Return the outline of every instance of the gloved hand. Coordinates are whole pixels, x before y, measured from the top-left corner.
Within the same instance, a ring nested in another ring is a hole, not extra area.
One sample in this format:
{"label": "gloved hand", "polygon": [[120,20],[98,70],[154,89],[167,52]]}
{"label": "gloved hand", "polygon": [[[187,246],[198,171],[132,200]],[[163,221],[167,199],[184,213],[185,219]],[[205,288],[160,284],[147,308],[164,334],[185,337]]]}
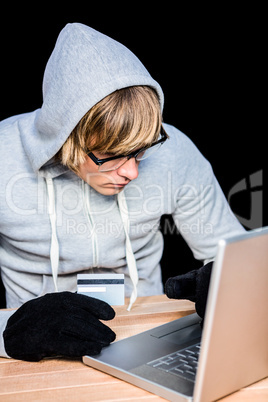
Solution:
{"label": "gloved hand", "polygon": [[195,302],[196,311],[198,315],[202,318],[204,318],[207,298],[213,262],[210,262],[205,265],[199,269],[191,271],[181,275],[174,277],[168,279],[165,285],[165,291],[166,295],[170,298],[179,299],[187,299],[191,301]]}
{"label": "gloved hand", "polygon": [[31,300],[22,305],[9,319],[3,335],[6,353],[11,357],[22,360],[33,361],[38,361],[45,357],[49,357],[59,355],[71,357],[80,357],[86,354],[93,355],[99,354],[103,346],[107,346],[115,340],[115,334],[110,328],[98,320],[110,320],[114,318],[115,313],[111,306],[100,300],[80,294],[68,292],[60,292],[58,293],[50,293],[36,299]]}

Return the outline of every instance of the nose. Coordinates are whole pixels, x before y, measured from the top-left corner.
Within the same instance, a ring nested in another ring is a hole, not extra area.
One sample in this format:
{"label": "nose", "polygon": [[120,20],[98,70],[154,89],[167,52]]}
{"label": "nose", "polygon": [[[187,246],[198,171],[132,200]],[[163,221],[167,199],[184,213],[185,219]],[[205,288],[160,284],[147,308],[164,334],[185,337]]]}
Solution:
{"label": "nose", "polygon": [[137,178],[139,173],[138,170],[139,161],[138,163],[135,158],[131,158],[125,162],[117,171],[120,176],[123,176],[129,179],[129,180],[133,180]]}

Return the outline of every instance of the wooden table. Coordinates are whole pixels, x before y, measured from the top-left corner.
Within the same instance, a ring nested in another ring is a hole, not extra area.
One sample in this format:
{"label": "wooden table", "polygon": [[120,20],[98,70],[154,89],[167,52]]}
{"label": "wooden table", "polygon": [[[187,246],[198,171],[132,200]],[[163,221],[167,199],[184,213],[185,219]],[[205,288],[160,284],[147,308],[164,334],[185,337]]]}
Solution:
{"label": "wooden table", "polygon": [[[60,358],[54,359],[45,359],[36,363],[0,358],[0,401],[28,401],[90,401],[159,401],[164,400],[159,397],[116,378],[84,365],[81,360]],[[188,301],[180,300],[169,300],[165,295],[139,298],[130,313],[126,311],[126,306],[115,307],[117,314],[115,319],[108,324],[117,334],[117,339],[122,339],[126,337],[168,322],[194,312],[194,304]],[[255,402],[260,401],[268,401],[268,378],[243,389],[223,399],[227,402],[238,401],[242,402],[249,401]]]}

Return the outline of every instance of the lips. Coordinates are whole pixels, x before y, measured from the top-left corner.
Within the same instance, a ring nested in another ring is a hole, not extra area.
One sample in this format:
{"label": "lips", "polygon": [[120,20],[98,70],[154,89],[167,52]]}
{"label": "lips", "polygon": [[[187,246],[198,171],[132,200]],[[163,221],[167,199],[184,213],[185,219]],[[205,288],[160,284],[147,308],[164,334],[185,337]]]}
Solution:
{"label": "lips", "polygon": [[109,184],[108,187],[111,186],[109,187],[118,188],[123,188],[127,185],[125,184]]}
{"label": "lips", "polygon": [[114,187],[121,188],[125,187],[130,181],[129,181],[125,183],[107,183],[104,185],[109,187],[111,186]]}

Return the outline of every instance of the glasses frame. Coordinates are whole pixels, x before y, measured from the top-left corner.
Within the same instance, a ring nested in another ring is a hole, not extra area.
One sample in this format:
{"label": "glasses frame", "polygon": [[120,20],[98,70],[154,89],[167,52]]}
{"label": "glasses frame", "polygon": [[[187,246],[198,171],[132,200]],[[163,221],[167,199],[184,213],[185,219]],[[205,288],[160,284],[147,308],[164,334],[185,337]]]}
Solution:
{"label": "glasses frame", "polygon": [[110,170],[115,170],[122,166],[125,162],[132,158],[136,158],[139,153],[159,144],[162,144],[167,140],[168,136],[162,125],[161,126],[160,133],[161,137],[158,141],[154,142],[149,146],[140,148],[126,155],[119,155],[111,157],[101,159],[96,157],[93,152],[86,153],[88,157],[90,157],[93,162],[99,167],[101,166],[105,163],[114,160],[122,158],[126,158],[126,160],[122,165]]}

